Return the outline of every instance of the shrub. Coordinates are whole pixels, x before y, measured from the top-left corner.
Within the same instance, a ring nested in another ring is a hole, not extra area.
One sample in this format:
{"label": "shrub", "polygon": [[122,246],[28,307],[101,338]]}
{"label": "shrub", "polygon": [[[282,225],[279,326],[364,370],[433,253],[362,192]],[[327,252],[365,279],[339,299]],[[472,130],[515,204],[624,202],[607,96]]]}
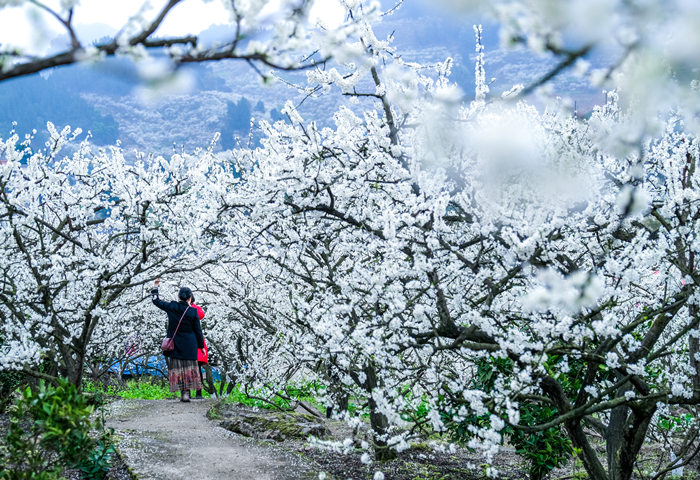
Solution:
{"label": "shrub", "polygon": [[[111,441],[111,432],[105,431],[103,419],[91,420],[95,407],[67,380],[60,380],[56,387],[42,383],[35,391],[28,388],[22,391],[22,397],[10,408],[10,425],[4,448],[0,455],[3,466],[0,475],[1,479],[47,479],[61,478],[60,473],[66,468],[79,469],[88,479],[102,479],[109,469],[114,450]],[[96,435],[91,434],[92,429],[97,431]]]}
{"label": "shrub", "polygon": [[22,375],[16,372],[8,371],[0,371],[0,412],[3,412],[7,406],[12,392],[19,387],[22,381]]}
{"label": "shrub", "polygon": [[[8,400],[11,396],[11,393],[21,385],[23,378],[22,374],[12,371],[1,370],[0,373],[0,412],[4,412],[8,404]],[[5,340],[3,334],[0,331],[0,347],[4,346]]]}
{"label": "shrub", "polygon": [[[515,448],[518,453],[527,461],[529,478],[533,480],[540,480],[547,476],[553,469],[565,464],[575,452],[571,441],[564,433],[561,426],[557,425],[543,430],[528,431],[511,427],[507,425],[501,432]],[[467,443],[473,434],[471,430],[472,426],[484,427],[489,426],[491,419],[490,414],[480,415],[469,415],[456,421],[452,419],[460,417],[454,414],[458,409],[458,405],[450,405],[450,401],[444,401],[445,407],[440,416],[448,427],[448,434],[455,440],[461,443]],[[477,365],[477,373],[474,386],[486,392],[492,392],[494,383],[499,373],[509,374],[512,369],[511,359],[493,358],[478,360]],[[545,423],[557,416],[557,410],[550,405],[531,402],[522,402],[519,409],[520,424],[529,427]],[[568,390],[573,377],[561,381]],[[556,363],[557,358],[553,358],[549,361]]]}

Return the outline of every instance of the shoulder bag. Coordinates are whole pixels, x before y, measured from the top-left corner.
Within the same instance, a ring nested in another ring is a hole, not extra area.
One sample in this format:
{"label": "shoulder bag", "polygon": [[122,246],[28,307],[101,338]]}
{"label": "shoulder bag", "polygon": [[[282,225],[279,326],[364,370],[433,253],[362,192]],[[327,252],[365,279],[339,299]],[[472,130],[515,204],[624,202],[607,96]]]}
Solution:
{"label": "shoulder bag", "polygon": [[174,339],[176,335],[183,318],[184,318],[185,314],[190,307],[189,304],[183,313],[179,321],[174,333],[172,337],[166,337],[162,340],[161,344],[161,348],[164,353],[168,353],[174,350],[175,346],[174,343]]}

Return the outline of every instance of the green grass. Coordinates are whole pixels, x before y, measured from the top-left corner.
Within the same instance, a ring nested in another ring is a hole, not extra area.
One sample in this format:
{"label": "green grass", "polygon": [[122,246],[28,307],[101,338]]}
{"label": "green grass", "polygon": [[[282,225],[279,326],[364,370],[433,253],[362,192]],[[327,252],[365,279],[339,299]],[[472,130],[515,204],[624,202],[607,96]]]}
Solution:
{"label": "green grass", "polygon": [[[277,407],[284,409],[290,408],[290,402],[287,400],[277,395],[273,391],[265,389],[253,390],[249,391],[251,396],[256,398],[249,397],[242,389],[239,383],[231,392],[231,394],[223,400],[226,403],[235,403],[244,405],[250,407],[255,407],[265,409],[274,409]],[[313,384],[303,384],[301,385],[289,385],[286,390],[285,397],[308,402],[320,410],[325,409],[318,401],[314,394],[317,387]],[[267,399],[268,401],[261,400],[258,398]]]}
{"label": "green grass", "polygon": [[155,400],[172,398],[178,394],[170,392],[167,384],[160,384],[149,381],[128,380],[123,388],[113,385],[105,386],[101,383],[86,382],[82,385],[84,393],[101,394],[113,397],[119,397],[127,399],[136,399]]}
{"label": "green grass", "polygon": [[118,387],[114,385],[105,386],[102,382],[83,381],[82,386],[82,392],[89,394],[101,394],[109,396],[117,396]]}
{"label": "green grass", "polygon": [[141,382],[134,380],[128,380],[126,386],[126,388],[118,392],[117,395],[126,399],[138,399],[155,400],[171,398],[178,394],[170,392],[168,385],[160,385],[148,382]]}
{"label": "green grass", "polygon": [[[82,391],[95,395],[101,395],[131,399],[155,400],[173,398],[180,394],[170,392],[167,383],[141,379],[143,380],[128,380],[124,386],[117,386],[113,385],[105,386],[101,383],[84,382]],[[290,402],[274,394],[275,392],[263,389],[250,391],[250,395],[257,398],[252,398],[245,394],[240,384],[234,388],[229,396],[222,399],[226,403],[232,403],[265,409],[273,409],[277,407],[285,409],[290,407]],[[319,403],[314,394],[318,389],[323,388],[311,383],[288,386],[285,396],[310,403],[320,410],[325,408]],[[210,394],[202,389],[203,398],[211,398]],[[217,382],[215,385],[217,392],[221,385]],[[264,398],[270,400],[267,402],[258,398]]]}

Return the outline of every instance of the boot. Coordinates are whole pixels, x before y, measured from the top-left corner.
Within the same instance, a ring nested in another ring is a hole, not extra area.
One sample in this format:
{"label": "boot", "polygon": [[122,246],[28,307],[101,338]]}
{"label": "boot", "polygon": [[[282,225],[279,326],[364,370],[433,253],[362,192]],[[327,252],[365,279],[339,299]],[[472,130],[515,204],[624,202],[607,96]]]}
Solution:
{"label": "boot", "polygon": [[182,390],[181,393],[181,397],[180,401],[183,402],[190,402],[190,391],[188,390]]}
{"label": "boot", "polygon": [[203,399],[202,390],[200,389],[198,390],[196,390],[196,396],[194,398],[198,400],[199,400]]}

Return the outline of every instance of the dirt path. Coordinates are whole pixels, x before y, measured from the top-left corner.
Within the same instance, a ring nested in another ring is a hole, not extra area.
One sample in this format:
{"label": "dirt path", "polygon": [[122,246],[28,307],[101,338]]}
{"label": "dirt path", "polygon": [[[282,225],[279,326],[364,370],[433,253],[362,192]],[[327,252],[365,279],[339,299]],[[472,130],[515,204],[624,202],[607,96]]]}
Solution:
{"label": "dirt path", "polygon": [[227,479],[244,480],[308,480],[317,478],[314,468],[304,462],[300,457],[280,449],[265,445],[227,431],[206,418],[206,413],[213,404],[213,400],[194,401],[190,403],[182,403],[176,400],[120,400],[106,407],[107,426],[113,428],[119,439],[118,448],[127,465],[140,480],[176,480],[180,479],[215,480]]}

